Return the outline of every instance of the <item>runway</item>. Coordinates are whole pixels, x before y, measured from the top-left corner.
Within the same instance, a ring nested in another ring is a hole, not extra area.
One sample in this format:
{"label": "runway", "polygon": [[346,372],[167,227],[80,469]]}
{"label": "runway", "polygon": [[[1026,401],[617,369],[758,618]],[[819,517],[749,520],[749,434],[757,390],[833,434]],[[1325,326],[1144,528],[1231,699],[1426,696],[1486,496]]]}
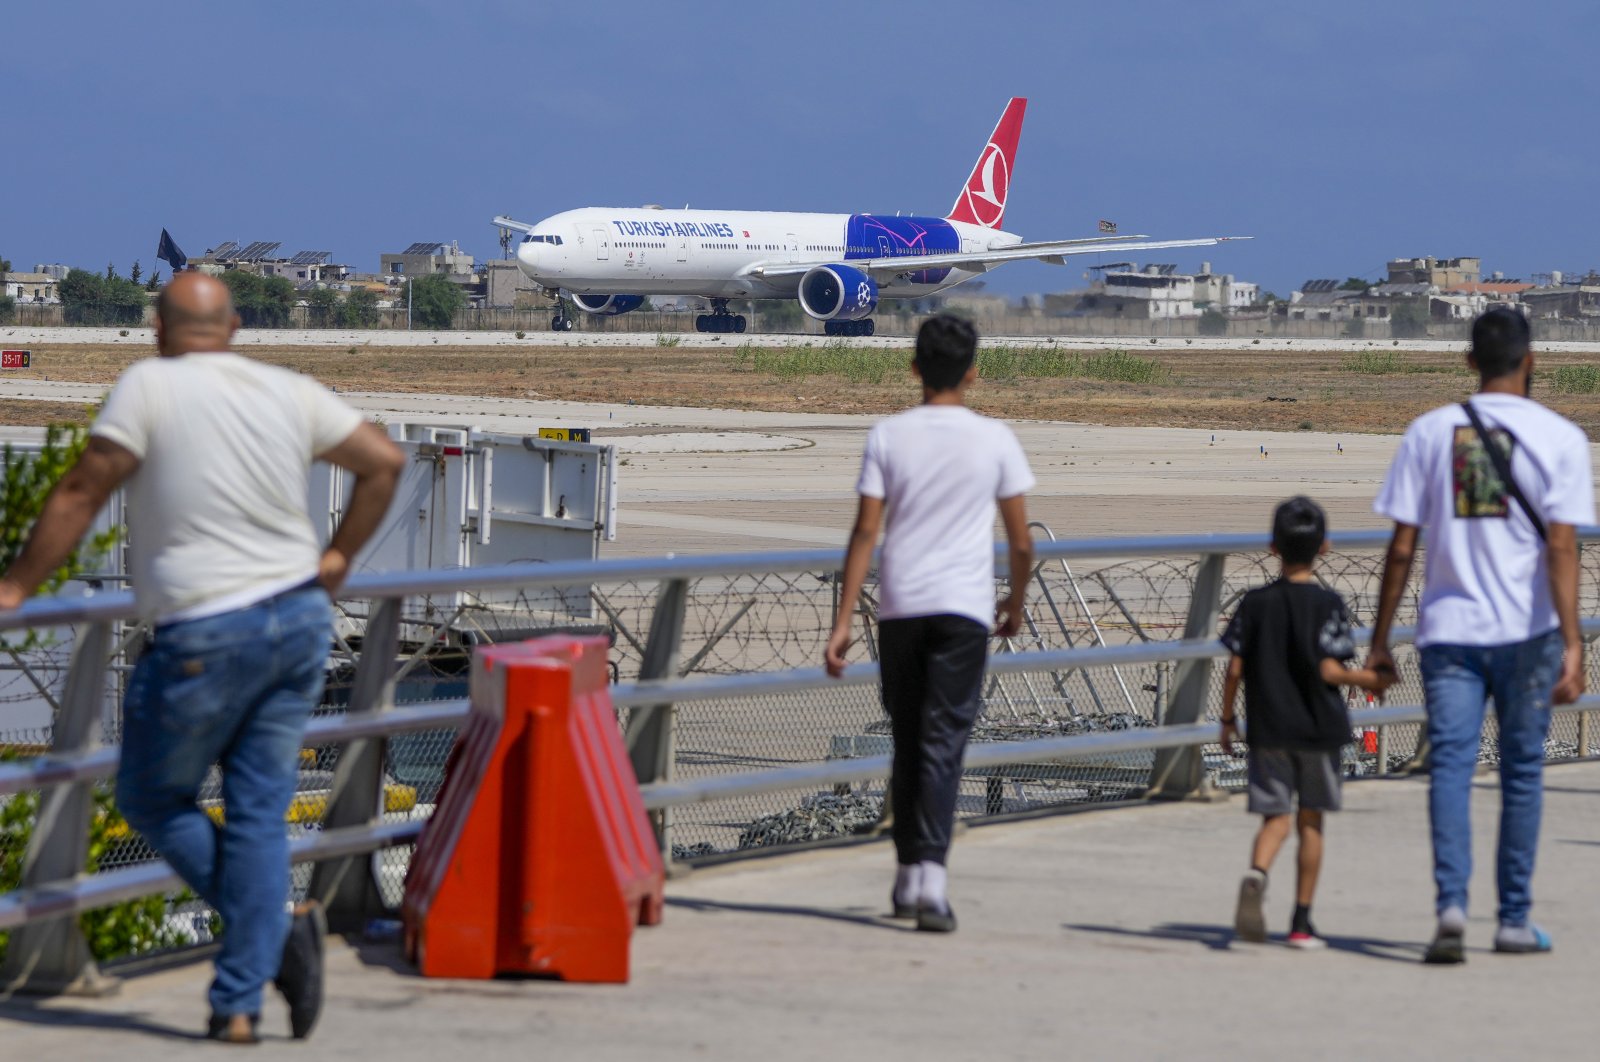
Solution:
{"label": "runway", "polygon": [[[508,331],[349,330],[335,329],[242,329],[235,335],[235,345],[242,347],[396,348],[461,347],[539,348],[543,347],[596,348],[658,347],[664,344],[695,348],[781,347],[797,344],[846,343],[853,347],[898,349],[911,347],[912,337],[882,336],[839,339],[810,334],[722,334],[633,332],[529,332],[521,339]],[[1110,347],[1134,350],[1233,350],[1354,352],[1377,349],[1416,352],[1454,352],[1465,348],[1458,340],[1385,340],[1288,338],[1266,335],[1243,337],[1148,337],[1012,336],[983,336],[985,345],[1054,346],[1071,350],[1103,350]],[[0,339],[7,347],[36,345],[151,346],[154,340],[153,328],[30,327],[10,326],[0,329]],[[1553,342],[1538,344],[1541,350],[1566,353],[1600,353],[1600,343]]]}

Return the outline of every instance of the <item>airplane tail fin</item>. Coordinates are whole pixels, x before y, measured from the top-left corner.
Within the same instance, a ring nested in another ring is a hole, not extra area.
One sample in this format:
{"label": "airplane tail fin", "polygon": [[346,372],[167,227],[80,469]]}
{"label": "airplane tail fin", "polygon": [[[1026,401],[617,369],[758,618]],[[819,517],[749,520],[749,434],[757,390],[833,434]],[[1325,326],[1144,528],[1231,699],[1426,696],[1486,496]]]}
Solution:
{"label": "airplane tail fin", "polygon": [[997,229],[1002,225],[1013,167],[1027,102],[1026,98],[1014,97],[1009,102],[947,218],[952,221],[961,222]]}

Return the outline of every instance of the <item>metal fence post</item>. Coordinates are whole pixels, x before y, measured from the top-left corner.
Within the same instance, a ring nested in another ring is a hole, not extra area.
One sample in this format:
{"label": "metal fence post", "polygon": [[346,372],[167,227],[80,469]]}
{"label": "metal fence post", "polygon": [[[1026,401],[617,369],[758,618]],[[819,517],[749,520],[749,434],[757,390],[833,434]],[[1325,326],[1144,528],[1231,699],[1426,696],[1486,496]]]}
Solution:
{"label": "metal fence post", "polygon": [[[0,989],[7,993],[103,995],[115,990],[118,982],[100,972],[75,917],[68,916],[21,926],[12,932],[0,976]],[[77,878],[86,871],[95,782],[85,781],[58,785],[42,792],[33,829],[23,860],[20,883],[23,890]],[[98,746],[111,631],[108,623],[95,623],[77,633],[60,709],[53,724],[51,755],[82,755]]]}
{"label": "metal fence post", "polygon": [[[1215,638],[1220,609],[1226,554],[1203,554],[1197,570],[1183,636],[1186,640]],[[1197,795],[1204,787],[1203,750],[1199,747],[1159,751],[1155,756],[1148,795],[1157,799],[1183,799]],[[1204,716],[1209,689],[1213,660],[1183,660],[1175,666],[1172,682],[1172,693],[1161,721],[1164,726],[1198,723]]]}
{"label": "metal fence post", "polygon": [[[638,676],[640,681],[677,678],[687,601],[688,584],[685,579],[665,580],[659,588]],[[629,712],[625,729],[625,740],[638,784],[644,785],[671,780],[673,770],[673,705],[662,704],[635,708]],[[664,860],[670,862],[669,815],[665,809],[651,813]]]}
{"label": "metal fence post", "polygon": [[[322,825],[324,829],[365,825],[378,821],[383,813],[387,738],[360,738],[341,748]],[[387,712],[393,706],[401,599],[383,599],[369,616],[347,710],[349,716]],[[373,855],[365,854],[317,863],[306,895],[324,903],[330,929],[338,933],[363,929],[366,919],[384,908],[375,878]]]}

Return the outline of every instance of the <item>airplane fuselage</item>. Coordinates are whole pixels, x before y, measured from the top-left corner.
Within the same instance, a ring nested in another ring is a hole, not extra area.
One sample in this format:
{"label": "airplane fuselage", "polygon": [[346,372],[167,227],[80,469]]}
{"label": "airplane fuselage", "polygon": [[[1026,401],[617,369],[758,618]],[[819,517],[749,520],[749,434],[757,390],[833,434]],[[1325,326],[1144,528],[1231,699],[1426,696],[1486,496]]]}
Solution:
{"label": "airplane fuselage", "polygon": [[922,216],[600,207],[571,210],[548,217],[532,227],[517,248],[520,271],[544,288],[589,295],[633,294],[694,296],[723,299],[795,299],[799,275],[763,277],[761,267],[847,264],[858,259],[906,258],[907,270],[881,286],[885,298],[916,298],[949,288],[980,274],[956,268],[916,269],[917,256],[988,251],[1021,243],[1021,237],[983,226]]}

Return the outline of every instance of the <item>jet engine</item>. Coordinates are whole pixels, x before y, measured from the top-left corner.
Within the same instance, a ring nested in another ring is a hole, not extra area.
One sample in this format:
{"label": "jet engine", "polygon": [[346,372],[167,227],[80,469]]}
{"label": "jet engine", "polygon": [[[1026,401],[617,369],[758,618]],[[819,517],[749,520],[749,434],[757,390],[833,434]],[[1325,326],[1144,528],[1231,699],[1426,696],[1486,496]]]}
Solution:
{"label": "jet engine", "polygon": [[864,272],[845,265],[823,265],[812,268],[803,275],[798,288],[799,301],[804,311],[812,318],[823,321],[858,321],[870,316],[878,304],[878,287],[875,281]]}
{"label": "jet engine", "polygon": [[644,301],[644,297],[640,295],[623,295],[573,294],[572,299],[578,308],[590,314],[602,316],[614,316],[638,309]]}

